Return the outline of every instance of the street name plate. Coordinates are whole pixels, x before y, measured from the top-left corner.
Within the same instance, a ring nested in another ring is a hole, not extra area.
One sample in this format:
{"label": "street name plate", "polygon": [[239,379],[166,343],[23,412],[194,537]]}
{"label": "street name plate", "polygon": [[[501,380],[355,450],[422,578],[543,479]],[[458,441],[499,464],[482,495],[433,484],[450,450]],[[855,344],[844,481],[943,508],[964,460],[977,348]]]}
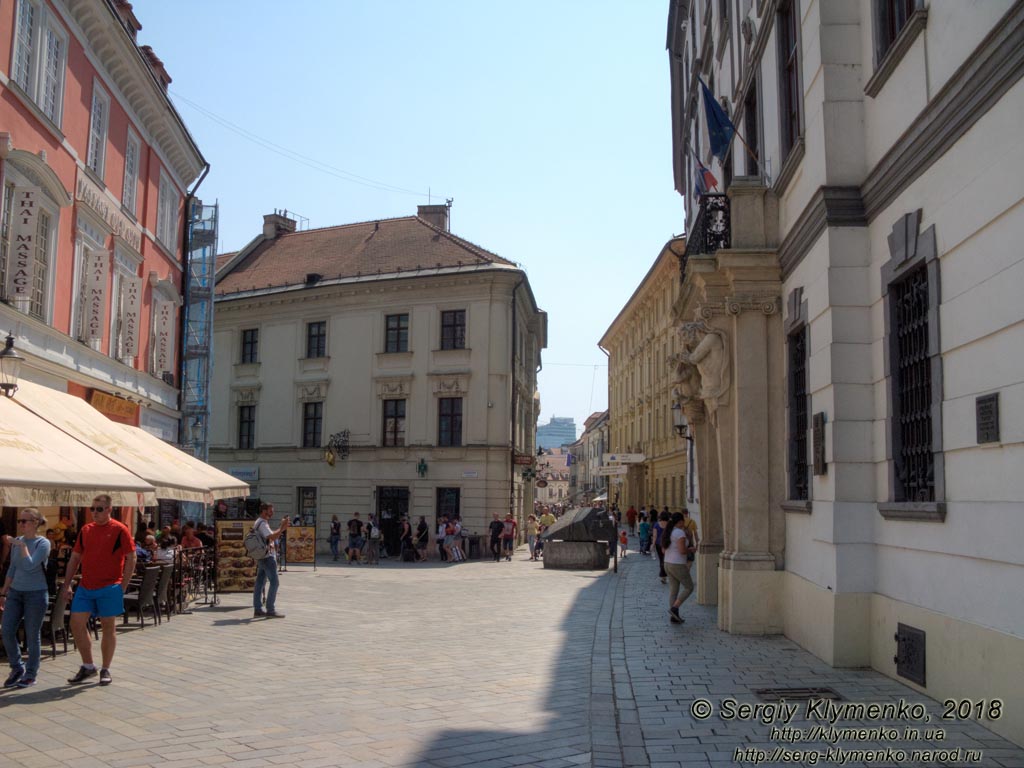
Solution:
{"label": "street name plate", "polygon": [[607,463],[617,462],[625,464],[632,463],[641,463],[645,461],[645,455],[640,453],[604,453],[602,462]]}

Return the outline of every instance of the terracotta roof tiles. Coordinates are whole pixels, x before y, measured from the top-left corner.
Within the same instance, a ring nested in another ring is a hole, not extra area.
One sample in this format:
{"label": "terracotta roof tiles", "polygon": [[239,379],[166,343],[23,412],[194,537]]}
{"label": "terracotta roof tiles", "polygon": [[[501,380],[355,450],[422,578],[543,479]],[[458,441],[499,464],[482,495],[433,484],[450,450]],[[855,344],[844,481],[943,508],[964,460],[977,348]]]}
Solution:
{"label": "terracotta roof tiles", "polygon": [[[304,284],[307,274],[320,274],[324,280],[375,274],[393,274],[413,270],[491,264],[516,267],[513,263],[450,233],[435,227],[417,216],[343,225],[283,234],[258,244],[234,266],[218,277],[216,294],[223,295],[275,286]],[[218,256],[218,268],[222,268],[230,259]]]}

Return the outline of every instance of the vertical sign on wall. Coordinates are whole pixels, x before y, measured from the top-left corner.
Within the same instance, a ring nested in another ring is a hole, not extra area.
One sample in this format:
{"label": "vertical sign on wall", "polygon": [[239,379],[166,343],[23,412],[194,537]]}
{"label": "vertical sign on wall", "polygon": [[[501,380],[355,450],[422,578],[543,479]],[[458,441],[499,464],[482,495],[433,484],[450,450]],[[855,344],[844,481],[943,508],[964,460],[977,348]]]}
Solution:
{"label": "vertical sign on wall", "polygon": [[143,285],[142,278],[135,276],[124,276],[122,280],[122,316],[121,321],[123,345],[123,356],[128,357],[135,357],[138,351],[140,314],[141,310],[141,297]]}
{"label": "vertical sign on wall", "polygon": [[108,280],[110,272],[110,253],[105,250],[88,250],[86,256],[85,293],[85,329],[84,338],[86,342],[92,344],[97,348],[103,338],[108,300]]}
{"label": "vertical sign on wall", "polygon": [[6,295],[9,300],[21,300],[25,305],[30,299],[34,281],[35,251],[37,246],[39,189],[35,187],[15,186],[13,192],[7,276]]}
{"label": "vertical sign on wall", "polygon": [[165,300],[159,300],[154,303],[155,308],[154,329],[155,341],[154,364],[155,373],[159,375],[165,372],[173,372],[174,316],[174,302]]}

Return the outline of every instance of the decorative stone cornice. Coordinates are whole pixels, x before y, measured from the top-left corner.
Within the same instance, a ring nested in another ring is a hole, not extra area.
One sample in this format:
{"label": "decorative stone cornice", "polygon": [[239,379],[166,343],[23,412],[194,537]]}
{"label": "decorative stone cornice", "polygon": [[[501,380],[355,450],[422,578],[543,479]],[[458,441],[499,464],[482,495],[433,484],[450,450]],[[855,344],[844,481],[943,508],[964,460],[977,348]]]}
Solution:
{"label": "decorative stone cornice", "polygon": [[402,376],[381,376],[375,377],[378,398],[383,399],[398,398],[406,398],[410,396],[412,388],[413,375],[404,375]]}
{"label": "decorative stone cornice", "polygon": [[827,227],[865,227],[868,221],[860,188],[854,187],[821,186],[815,193],[785,237],[778,251],[783,278],[788,276],[811,248]]}
{"label": "decorative stone cornice", "polygon": [[321,401],[325,400],[329,383],[327,379],[322,381],[296,382],[296,400],[304,403]]}
{"label": "decorative stone cornice", "polygon": [[110,4],[101,0],[63,0],[66,12],[82,32],[86,46],[98,59],[140,123],[166,157],[180,183],[186,187],[199,175],[205,164],[205,160],[170,100],[143,57],[142,53],[131,39]]}
{"label": "decorative stone cornice", "polygon": [[232,386],[233,399],[235,405],[254,405],[258,403],[261,386],[259,383],[255,385],[236,385]]}

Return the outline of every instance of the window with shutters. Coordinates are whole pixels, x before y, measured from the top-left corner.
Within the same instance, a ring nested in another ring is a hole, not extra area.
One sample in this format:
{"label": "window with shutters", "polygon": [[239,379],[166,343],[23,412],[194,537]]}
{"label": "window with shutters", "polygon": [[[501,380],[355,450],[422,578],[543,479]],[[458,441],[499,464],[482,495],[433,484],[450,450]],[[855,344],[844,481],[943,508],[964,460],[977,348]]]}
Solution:
{"label": "window with shutters", "polygon": [[105,160],[110,105],[109,96],[96,81],[94,81],[91,107],[89,139],[86,164],[102,182],[104,176]]}
{"label": "window with shutters", "polygon": [[68,41],[68,37],[54,15],[38,0],[18,0],[15,25],[14,50],[12,61],[12,79],[21,89],[36,104],[46,117],[59,127],[61,123]]}
{"label": "window with shutters", "polygon": [[134,218],[137,214],[137,193],[139,172],[140,142],[138,138],[131,129],[128,129],[125,150],[125,168],[122,199],[122,208]]}
{"label": "window with shutters", "polygon": [[178,237],[178,226],[179,196],[178,191],[165,172],[161,170],[158,202],[157,233],[158,240],[169,250],[174,253],[176,249]]}

